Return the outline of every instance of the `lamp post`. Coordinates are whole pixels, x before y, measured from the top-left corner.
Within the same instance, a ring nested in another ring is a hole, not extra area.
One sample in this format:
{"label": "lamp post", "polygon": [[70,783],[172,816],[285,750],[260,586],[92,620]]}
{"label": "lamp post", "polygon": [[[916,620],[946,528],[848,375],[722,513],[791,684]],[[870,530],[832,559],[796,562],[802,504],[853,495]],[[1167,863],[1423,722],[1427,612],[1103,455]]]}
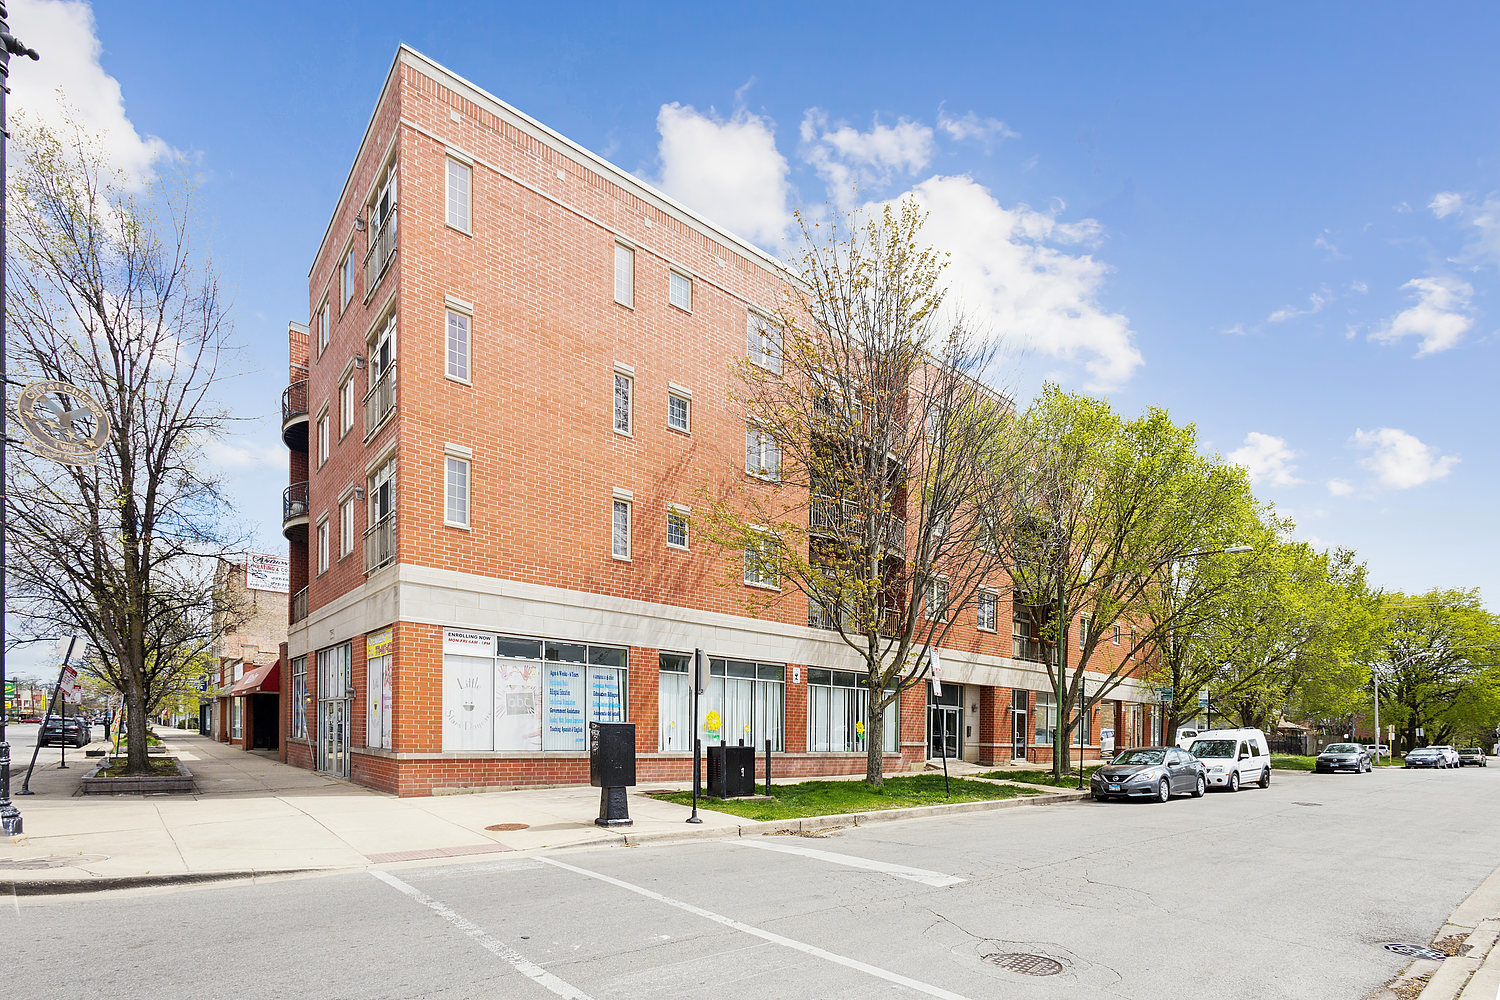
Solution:
{"label": "lamp post", "polygon": [[[5,322],[5,191],[6,97],[9,91],[8,84],[9,61],[12,55],[24,55],[36,61],[39,55],[9,33],[8,16],[4,4],[0,2],[0,384],[8,384],[6,368],[7,344]],[[10,747],[6,739],[6,707],[0,694],[0,836],[11,837],[23,833],[22,817],[12,801],[10,787]],[[4,503],[0,501],[0,693],[6,679],[4,629],[7,527]],[[6,483],[7,404],[0,407],[0,484]]]}

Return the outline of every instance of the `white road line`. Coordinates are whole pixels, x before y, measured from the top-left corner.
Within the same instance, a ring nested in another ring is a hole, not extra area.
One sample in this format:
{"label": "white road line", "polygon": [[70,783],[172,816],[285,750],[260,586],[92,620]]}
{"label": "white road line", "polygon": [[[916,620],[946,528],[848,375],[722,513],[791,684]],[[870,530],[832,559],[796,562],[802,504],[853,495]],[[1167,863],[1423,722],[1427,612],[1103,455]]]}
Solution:
{"label": "white road line", "polygon": [[373,869],[370,874],[427,907],[452,924],[477,943],[503,960],[518,972],[526,976],[556,995],[571,1000],[593,1000],[589,996],[528,960],[440,901],[386,872]]}
{"label": "white road line", "polygon": [[916,992],[943,1000],[970,1000],[962,995],[842,955],[753,926],[656,892],[603,874],[571,865],[549,857],[541,857],[539,861],[587,877],[592,878],[781,946],[807,954],[908,988]]}
{"label": "white road line", "polygon": [[738,839],[726,842],[734,845],[806,857],[837,865],[887,874],[935,887],[947,887],[963,883],[966,879],[934,871],[810,848],[767,841]]}

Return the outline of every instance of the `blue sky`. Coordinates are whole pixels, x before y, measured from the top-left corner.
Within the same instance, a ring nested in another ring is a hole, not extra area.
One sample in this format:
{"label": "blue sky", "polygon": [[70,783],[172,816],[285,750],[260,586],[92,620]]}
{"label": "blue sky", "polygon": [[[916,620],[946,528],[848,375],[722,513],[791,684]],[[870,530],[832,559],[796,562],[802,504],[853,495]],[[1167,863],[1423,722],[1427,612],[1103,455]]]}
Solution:
{"label": "blue sky", "polygon": [[42,52],[44,63],[12,63],[13,105],[43,113],[61,84],[128,170],[147,172],[173,160],[198,173],[199,234],[231,290],[245,374],[226,391],[245,433],[211,455],[229,474],[259,549],[282,552],[279,498],[286,464],[276,427],[288,320],[306,321],[307,270],[398,43],[403,41],[558,131],[774,252],[784,249],[790,210],[844,203],[856,182],[867,199],[916,193],[932,212],[928,235],[953,253],[956,292],[977,318],[1021,349],[1001,380],[1024,400],[1044,378],[1103,394],[1127,414],[1158,404],[1254,473],[1259,494],[1296,519],[1300,538],[1355,548],[1384,588],[1482,587],[1492,609],[1500,592],[1495,513],[1500,246],[1500,140],[1494,68],[1500,11],[1494,4],[926,5],[916,19],[908,5],[554,5],[475,3],[229,4],[12,0],[11,30]]}

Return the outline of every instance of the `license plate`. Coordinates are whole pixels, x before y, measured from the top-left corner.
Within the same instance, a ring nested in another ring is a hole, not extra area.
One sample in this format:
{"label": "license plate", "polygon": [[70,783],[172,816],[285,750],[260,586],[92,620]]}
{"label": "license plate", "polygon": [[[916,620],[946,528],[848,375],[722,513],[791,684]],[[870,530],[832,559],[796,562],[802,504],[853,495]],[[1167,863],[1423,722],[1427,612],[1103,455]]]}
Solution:
{"label": "license plate", "polygon": [[1121,791],[1121,785],[1117,784],[1110,784],[1108,787],[1110,791]]}

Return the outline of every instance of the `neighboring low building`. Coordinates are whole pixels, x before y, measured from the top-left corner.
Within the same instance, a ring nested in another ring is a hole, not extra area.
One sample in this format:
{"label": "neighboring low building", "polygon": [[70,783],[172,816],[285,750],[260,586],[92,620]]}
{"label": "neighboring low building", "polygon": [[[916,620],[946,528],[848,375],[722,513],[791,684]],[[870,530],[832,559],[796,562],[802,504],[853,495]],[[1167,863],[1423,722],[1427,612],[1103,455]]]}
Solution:
{"label": "neighboring low building", "polygon": [[239,621],[238,626],[219,638],[213,707],[209,736],[247,750],[280,748],[280,648],[286,637],[286,557],[246,553],[221,560],[215,577],[221,614],[233,614]]}

